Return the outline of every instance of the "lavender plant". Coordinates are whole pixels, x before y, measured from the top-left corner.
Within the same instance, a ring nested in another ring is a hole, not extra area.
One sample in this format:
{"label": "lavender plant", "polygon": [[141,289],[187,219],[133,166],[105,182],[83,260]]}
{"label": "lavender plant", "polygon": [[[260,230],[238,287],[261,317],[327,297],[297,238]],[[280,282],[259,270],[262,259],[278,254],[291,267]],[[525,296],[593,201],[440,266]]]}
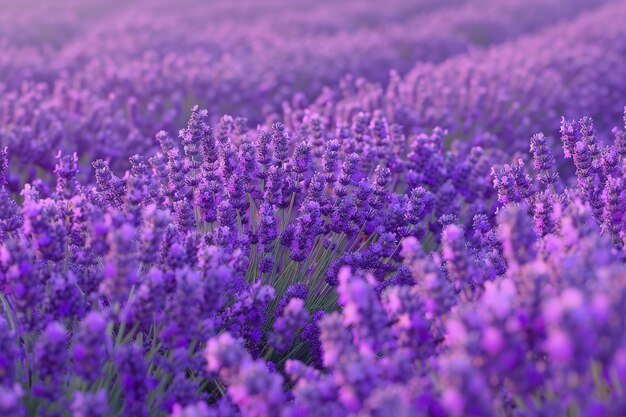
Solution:
{"label": "lavender plant", "polygon": [[[34,7],[27,13],[11,6],[0,18],[0,96],[0,270],[0,415],[77,417],[168,416],[172,417],[413,416],[612,416],[626,414],[626,325],[625,206],[626,107],[622,126],[611,128],[624,96],[622,1],[429,1],[418,4],[395,0],[384,10],[354,1],[333,5],[337,18],[315,6],[274,1],[236,10],[227,2],[181,6],[158,1],[138,19],[133,12],[148,4],[73,6],[73,14],[55,20],[56,9]],[[54,33],[45,41],[17,16],[29,16]],[[225,21],[206,29],[204,17]],[[204,110],[190,102],[211,103]],[[408,36],[409,24],[420,28]]]}

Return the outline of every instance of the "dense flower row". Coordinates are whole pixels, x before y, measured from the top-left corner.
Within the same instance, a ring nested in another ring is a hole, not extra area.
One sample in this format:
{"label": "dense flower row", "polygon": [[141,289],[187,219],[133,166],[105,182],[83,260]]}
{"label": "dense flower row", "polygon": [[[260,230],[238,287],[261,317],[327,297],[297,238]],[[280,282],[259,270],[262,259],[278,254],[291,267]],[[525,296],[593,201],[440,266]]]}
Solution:
{"label": "dense flower row", "polygon": [[[626,17],[626,2],[618,1],[609,4],[576,19],[489,49],[460,55],[440,63],[418,63],[406,76],[395,75],[386,87],[377,84],[361,82],[344,90],[344,96],[327,94],[319,97],[311,110],[324,114],[329,118],[342,120],[356,112],[385,108],[387,116],[393,121],[409,126],[443,126],[452,132],[471,136],[488,132],[497,136],[503,141],[513,138],[525,138],[539,131],[553,129],[553,120],[565,115],[569,118],[579,118],[586,115],[594,117],[596,124],[608,133],[619,114],[626,91],[626,62],[623,58],[626,53],[626,29],[622,23]],[[521,139],[517,144],[517,150],[522,150],[526,143]]]}
{"label": "dense flower row", "polygon": [[[623,255],[625,190],[621,158],[626,150],[624,130],[615,129],[612,145],[603,147],[590,118],[562,122],[564,156],[573,158],[578,184],[567,190],[559,178],[549,139],[539,133],[531,138],[532,171],[521,161],[489,169],[508,158],[500,151],[455,140],[447,153],[443,147],[448,133],[439,129],[407,138],[380,115],[358,114],[336,139],[328,139],[314,114],[294,131],[279,123],[252,133],[242,120],[224,116],[215,128],[208,125],[207,112],[194,108],[187,127],[174,139],[162,131],[157,136],[161,151],[147,161],[138,154],[130,158],[131,170],[117,177],[103,160],[95,160],[96,187],[81,185],[76,179],[78,155],[57,155],[55,189],[42,183],[24,186],[19,205],[3,187],[0,271],[4,316],[0,322],[2,415],[96,415],[250,416],[333,415],[430,415],[435,416],[558,415],[577,409],[585,415],[613,415],[625,412],[621,387],[626,375],[623,312],[626,289]],[[6,184],[7,153],[5,149],[0,179]]]}
{"label": "dense flower row", "polygon": [[[51,157],[60,149],[69,153],[78,151],[86,161],[100,157],[111,159],[118,169],[129,155],[147,152],[152,146],[151,137],[162,128],[171,131],[182,126],[192,103],[204,103],[215,118],[230,112],[270,124],[280,119],[283,102],[299,111],[327,85],[334,86],[348,73],[374,81],[387,81],[390,68],[405,73],[417,61],[437,62],[477,47],[499,43],[603,4],[605,0],[529,0],[501,1],[454,0],[417,2],[395,0],[382,7],[374,2],[317,2],[303,10],[301,2],[232,2],[141,2],[124,7],[106,2],[88,6],[75,1],[57,7],[37,3],[6,7],[0,17],[0,130],[0,144],[12,147],[14,160],[52,170]],[[33,166],[33,172],[22,172],[30,181],[37,175]],[[446,125],[439,120],[428,126]]]}

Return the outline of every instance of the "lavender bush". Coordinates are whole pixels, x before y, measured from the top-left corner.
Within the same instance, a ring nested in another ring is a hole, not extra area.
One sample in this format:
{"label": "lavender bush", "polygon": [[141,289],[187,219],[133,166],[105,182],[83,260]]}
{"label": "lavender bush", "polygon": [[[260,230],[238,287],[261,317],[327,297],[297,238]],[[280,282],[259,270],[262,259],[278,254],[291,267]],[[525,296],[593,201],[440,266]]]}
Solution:
{"label": "lavender bush", "polygon": [[0,18],[0,95],[0,416],[168,416],[172,417],[411,416],[614,416],[626,414],[626,253],[626,173],[626,134],[625,1],[392,1],[383,10],[373,3],[245,2],[145,2],[85,4],[70,0],[51,6],[28,0],[26,7],[7,3]]}

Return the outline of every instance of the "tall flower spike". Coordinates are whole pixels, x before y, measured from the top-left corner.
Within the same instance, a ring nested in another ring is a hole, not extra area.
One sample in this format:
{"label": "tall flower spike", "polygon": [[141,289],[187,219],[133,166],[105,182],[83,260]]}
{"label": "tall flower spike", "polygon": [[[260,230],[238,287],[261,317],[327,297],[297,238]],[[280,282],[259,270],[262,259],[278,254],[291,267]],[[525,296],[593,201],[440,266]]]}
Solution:
{"label": "tall flower spike", "polygon": [[3,187],[0,190],[0,242],[8,235],[14,235],[23,225],[23,216],[17,203],[12,199],[8,190]]}
{"label": "tall flower spike", "polygon": [[502,170],[497,171],[493,167],[491,172],[493,179],[494,188],[498,191],[498,200],[503,204],[516,203],[521,201],[526,198],[530,197],[534,193],[532,181],[525,171],[523,162],[520,158],[515,165],[505,164]]}
{"label": "tall flower spike", "polygon": [[113,207],[119,207],[123,204],[125,192],[123,180],[113,175],[109,167],[108,163],[101,159],[97,159],[92,165],[95,171],[96,182],[98,186],[98,190],[104,195],[106,201]]}
{"label": "tall flower spike", "polygon": [[616,248],[620,249],[624,246],[623,237],[623,233],[626,228],[624,222],[624,213],[626,210],[626,187],[623,178],[608,177],[603,193],[604,204],[603,223],[604,228],[611,234],[612,243]]}
{"label": "tall flower spike", "polygon": [[105,224],[108,230],[107,237],[107,241],[109,249],[103,260],[104,266],[104,275],[99,290],[101,294],[107,296],[111,300],[125,302],[131,289],[137,283],[138,263],[137,254],[135,249],[136,229],[133,225],[125,221],[122,215],[115,213],[113,215],[107,214],[105,217]]}
{"label": "tall flower spike", "polygon": [[150,389],[150,385],[147,367],[143,355],[143,349],[134,344],[118,346],[115,353],[115,360],[124,401],[123,414],[140,417],[149,415],[145,405]]}
{"label": "tall flower spike", "polygon": [[275,313],[275,317],[282,315],[284,309],[290,301],[291,299],[295,298],[303,300],[307,298],[309,292],[307,286],[303,283],[297,283],[289,286],[281,298],[276,308]]}
{"label": "tall flower spike", "polygon": [[[277,229],[278,225],[278,220],[276,219],[275,212],[270,203],[263,202],[259,208],[258,219],[258,230],[257,230],[259,242],[266,246],[274,242],[278,235]],[[265,247],[272,249],[269,246]]]}
{"label": "tall flower spike", "polygon": [[557,227],[554,220],[553,205],[553,195],[549,191],[535,194],[533,200],[533,215],[535,230],[539,236],[543,237],[548,234],[556,231]]}
{"label": "tall flower spike", "polygon": [[58,161],[55,167],[54,171],[57,176],[56,192],[65,199],[70,199],[78,193],[80,186],[76,178],[76,174],[78,173],[78,158],[76,153],[69,155],[62,155],[60,150],[56,157]]}
{"label": "tall flower spike", "polygon": [[267,166],[271,163],[272,155],[272,147],[271,149],[272,135],[268,132],[264,131],[260,131],[255,144],[256,146],[257,158],[260,164]]}
{"label": "tall flower spike", "polygon": [[450,224],[443,229],[442,236],[442,257],[446,264],[446,268],[449,279],[453,282],[457,291],[461,291],[465,285],[475,286],[474,277],[469,270],[471,261],[466,253],[462,230],[458,225]]}
{"label": "tall flower spike", "polygon": [[273,326],[273,332],[270,336],[270,344],[279,352],[283,352],[289,348],[298,332],[306,323],[309,316],[308,312],[304,306],[304,301],[300,298],[292,298],[284,308],[281,313],[277,318]]}
{"label": "tall flower spike", "polygon": [[310,323],[306,325],[301,334],[302,340],[308,344],[312,363],[317,368],[323,368],[323,348],[320,339],[320,332],[319,321],[327,314],[322,310],[318,310],[312,317]]}
{"label": "tall flower spike", "polygon": [[603,201],[601,197],[602,191],[602,183],[606,180],[601,177],[602,166],[600,158],[600,152],[595,142],[595,138],[591,121],[582,119],[579,123],[581,140],[576,143],[573,154],[573,158],[576,169],[576,174],[579,186],[583,195],[592,207],[593,215],[596,220],[600,223],[602,221]]}
{"label": "tall flower spike", "polygon": [[568,121],[563,117],[561,121],[561,125],[560,130],[563,147],[565,158],[572,158],[574,154],[574,151],[577,140],[577,134],[578,126],[576,121]]}
{"label": "tall flower spike", "polygon": [[34,393],[38,396],[45,398],[50,402],[54,402],[62,395],[62,391],[66,369],[67,351],[66,345],[68,337],[65,329],[61,323],[57,322],[52,322],[47,326],[42,335],[37,342],[35,349],[35,357],[36,369],[41,380],[38,384],[33,387]]}
{"label": "tall flower spike", "polygon": [[333,139],[326,143],[326,148],[323,155],[323,161],[322,163],[323,169],[326,175],[326,181],[330,184],[334,184],[336,180],[336,173],[339,157],[340,144],[337,140]]}
{"label": "tall flower spike", "polygon": [[533,166],[539,173],[538,177],[544,184],[552,184],[559,178],[555,173],[551,172],[554,167],[554,157],[551,151],[546,137],[542,133],[538,133],[533,135],[530,142],[530,150],[533,156]]}
{"label": "tall flower spike", "polygon": [[294,238],[291,245],[291,252],[290,256],[292,260],[299,262],[304,261],[311,251],[315,239],[321,231],[322,225],[321,212],[319,204],[314,201],[305,201],[300,209],[300,214],[297,218],[294,233]]}
{"label": "tall flower spike", "polygon": [[281,123],[277,123],[272,126],[273,130],[272,141],[274,156],[278,162],[282,164],[287,158],[289,150],[289,136],[286,131],[286,127]]}
{"label": "tall flower spike", "polygon": [[192,108],[192,112],[188,121],[187,127],[180,134],[185,155],[193,162],[199,153],[205,131],[204,121],[208,114],[208,110],[199,110],[197,105]]}
{"label": "tall flower spike", "polygon": [[5,146],[4,148],[0,148],[0,187],[4,188],[8,183],[7,179],[8,171],[8,147]]}
{"label": "tall flower spike", "polygon": [[100,377],[103,370],[104,364],[107,358],[108,340],[106,331],[107,321],[102,313],[94,311],[88,314],[80,324],[78,330],[73,339],[73,345],[71,351],[71,356],[73,365],[73,369],[77,376],[89,383],[93,383]]}
{"label": "tall flower spike", "polygon": [[339,273],[339,302],[343,305],[344,311],[343,318],[345,327],[351,327],[355,343],[364,355],[374,355],[391,347],[393,339],[389,333],[386,317],[379,300],[373,289],[363,280],[352,276],[349,267],[343,267]]}

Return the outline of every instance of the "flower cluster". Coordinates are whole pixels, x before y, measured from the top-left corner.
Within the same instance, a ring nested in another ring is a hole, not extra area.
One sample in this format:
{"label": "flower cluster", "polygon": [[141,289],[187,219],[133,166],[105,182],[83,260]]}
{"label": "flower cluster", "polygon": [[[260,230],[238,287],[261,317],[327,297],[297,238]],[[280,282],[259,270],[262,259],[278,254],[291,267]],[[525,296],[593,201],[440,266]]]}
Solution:
{"label": "flower cluster", "polygon": [[[70,0],[71,14],[44,6],[27,11],[7,5],[0,22],[0,224],[0,415],[25,417],[150,416],[175,417],[418,416],[447,417],[613,416],[626,414],[626,216],[626,118],[613,128],[626,93],[624,0],[497,0],[391,1],[387,8],[352,0],[318,5],[271,0],[260,4],[245,0],[239,9],[224,1],[170,3],[165,1],[84,5]],[[42,41],[32,22],[50,37]]]}

